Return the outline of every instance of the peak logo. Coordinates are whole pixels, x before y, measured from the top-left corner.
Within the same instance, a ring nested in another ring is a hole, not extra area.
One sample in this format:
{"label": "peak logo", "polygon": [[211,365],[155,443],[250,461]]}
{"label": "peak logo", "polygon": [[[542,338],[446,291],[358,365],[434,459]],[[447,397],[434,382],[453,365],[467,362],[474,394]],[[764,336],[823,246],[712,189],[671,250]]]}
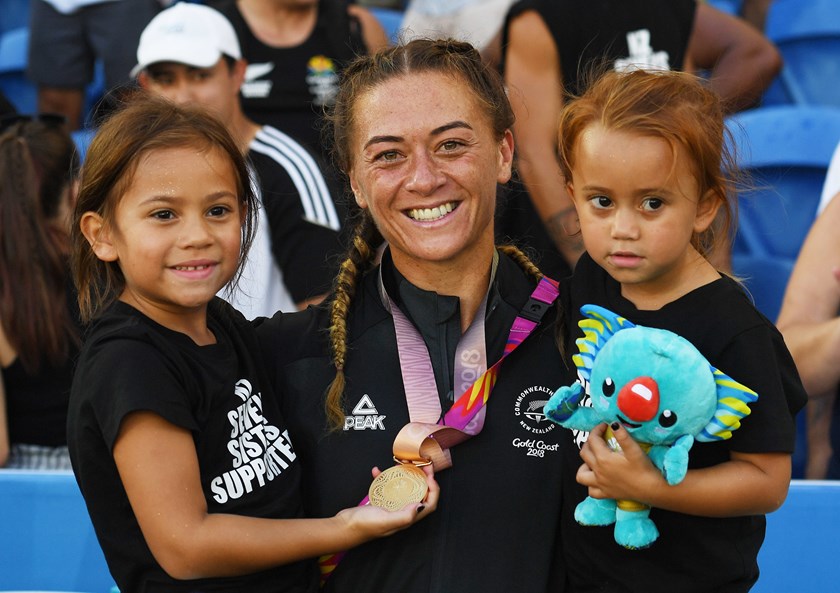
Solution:
{"label": "peak logo", "polygon": [[366,393],[359,401],[353,409],[350,415],[345,417],[344,431],[353,430],[357,431],[364,430],[385,430],[384,423],[385,415],[380,415],[369,396]]}
{"label": "peak logo", "polygon": [[522,391],[515,401],[514,408],[514,414],[519,420],[520,426],[526,430],[534,434],[545,434],[553,430],[556,425],[545,417],[543,409],[547,402],[553,394],[553,390],[543,386],[531,386]]}

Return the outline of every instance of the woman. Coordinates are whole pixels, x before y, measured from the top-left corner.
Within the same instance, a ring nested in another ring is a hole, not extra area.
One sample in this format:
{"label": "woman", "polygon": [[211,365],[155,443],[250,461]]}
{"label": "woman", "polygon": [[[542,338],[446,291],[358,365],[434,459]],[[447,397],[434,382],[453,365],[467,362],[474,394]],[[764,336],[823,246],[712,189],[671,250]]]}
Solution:
{"label": "woman", "polygon": [[[546,421],[541,408],[557,386],[573,380],[554,342],[556,306],[541,306],[541,273],[519,250],[494,247],[493,221],[497,186],[511,178],[513,115],[498,74],[484,66],[477,51],[469,44],[447,40],[416,40],[355,61],[346,71],[332,115],[337,163],[347,175],[361,213],[355,237],[329,303],[296,315],[278,316],[260,326],[262,346],[275,379],[304,470],[304,498],[310,516],[323,516],[364,497],[371,482],[367,467],[393,467],[395,454],[408,459],[394,439],[409,420],[452,425],[456,401],[483,370],[502,358],[509,331],[519,315],[542,321],[500,365],[489,400],[464,432],[468,438],[450,450],[453,468],[435,462],[441,493],[437,514],[382,544],[364,545],[328,563],[327,591],[457,591],[461,593],[495,591],[541,592],[562,575],[555,562],[562,468],[579,464],[572,434]],[[374,261],[383,239],[387,244],[379,266]],[[415,460],[428,456],[414,448]]]}
{"label": "woman", "polygon": [[67,409],[73,362],[78,351],[80,329],[75,297],[68,271],[69,241],[69,213],[71,209],[78,161],[72,138],[62,129],[63,117],[44,115],[36,117],[12,115],[3,120],[0,138],[0,238],[0,340],[0,466],[31,469],[70,469],[66,432]]}

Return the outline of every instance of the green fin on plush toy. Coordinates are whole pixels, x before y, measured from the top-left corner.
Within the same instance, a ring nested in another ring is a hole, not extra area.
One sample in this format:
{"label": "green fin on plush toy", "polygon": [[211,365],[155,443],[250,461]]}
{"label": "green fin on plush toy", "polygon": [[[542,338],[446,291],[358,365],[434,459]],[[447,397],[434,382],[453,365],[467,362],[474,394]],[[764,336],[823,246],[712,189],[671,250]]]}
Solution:
{"label": "green fin on plush toy", "polygon": [[[631,436],[647,450],[651,460],[671,485],[678,484],[685,476],[688,465],[688,452],[695,441],[708,442],[728,439],[750,412],[748,405],[757,400],[757,394],[711,365],[690,342],[670,331],[636,325],[624,318],[596,305],[586,305],[580,309],[585,317],[578,323],[585,335],[576,341],[579,353],[572,357],[582,381],[558,389],[544,408],[545,416],[567,428],[590,431],[600,423],[620,422]],[[658,531],[649,516],[649,508],[633,501],[600,500],[587,497],[575,510],[575,520],[584,525],[615,525],[615,539],[620,544],[631,549],[648,548],[658,537]],[[582,405],[585,393],[584,384],[589,386],[590,406]]]}

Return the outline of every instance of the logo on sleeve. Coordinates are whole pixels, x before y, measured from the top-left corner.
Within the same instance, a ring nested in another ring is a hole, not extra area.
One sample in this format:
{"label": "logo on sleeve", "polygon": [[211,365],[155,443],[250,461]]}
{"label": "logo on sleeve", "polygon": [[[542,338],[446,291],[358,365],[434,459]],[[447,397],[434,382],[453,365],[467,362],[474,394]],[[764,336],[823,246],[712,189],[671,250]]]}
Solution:
{"label": "logo on sleeve", "polygon": [[384,423],[385,415],[380,415],[369,396],[366,393],[359,401],[353,409],[351,414],[345,417],[344,431],[353,430],[357,431],[364,430],[385,430]]}

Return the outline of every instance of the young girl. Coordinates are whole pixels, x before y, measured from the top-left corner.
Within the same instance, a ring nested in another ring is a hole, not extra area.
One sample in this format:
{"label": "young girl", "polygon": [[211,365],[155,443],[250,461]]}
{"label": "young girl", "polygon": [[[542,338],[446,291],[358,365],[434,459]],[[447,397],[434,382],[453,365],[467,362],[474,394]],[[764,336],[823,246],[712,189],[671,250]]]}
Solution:
{"label": "young girl", "polygon": [[722,207],[727,229],[731,219],[734,171],[727,144],[720,98],[692,76],[678,72],[607,73],[564,110],[560,122],[561,164],[574,203],[587,253],[580,259],[572,281],[570,311],[578,312],[582,304],[591,303],[606,307],[637,324],[671,330],[692,342],[713,365],[760,394],[749,415],[729,441],[695,445],[690,452],[690,471],[681,485],[669,486],[623,427],[615,431],[625,455],[614,455],[603,440],[604,425],[593,431],[580,452],[584,462],[575,478],[593,497],[634,499],[652,506],[651,516],[659,528],[661,538],[648,549],[632,551],[616,545],[611,528],[581,527],[572,520],[573,509],[588,492],[568,478],[573,491],[565,498],[564,549],[572,590],[655,591],[747,591],[758,577],[757,554],[764,537],[764,514],[779,508],[785,498],[790,477],[790,457],[794,442],[794,416],[806,400],[795,367],[779,332],[755,309],[739,283],[721,274],[705,258],[714,241],[712,224]]}
{"label": "young girl", "polygon": [[43,114],[38,116],[10,115],[0,121],[0,249],[0,466],[21,469],[71,469],[66,437],[67,409],[74,362],[78,354],[80,329],[75,294],[68,270],[70,221],[78,164],[74,143],[63,127],[63,117]]}
{"label": "young girl", "polygon": [[201,112],[146,98],[136,100],[106,122],[89,148],[73,228],[74,268],[83,318],[92,321],[75,374],[68,423],[70,452],[74,470],[113,576],[122,591],[309,591],[317,584],[316,564],[300,560],[346,548],[405,527],[434,510],[438,488],[430,476],[428,501],[391,513],[372,507],[353,508],[324,519],[300,519],[300,465],[262,367],[257,363],[255,334],[244,318],[214,294],[234,280],[243,263],[256,209],[243,157],[221,123]]}

